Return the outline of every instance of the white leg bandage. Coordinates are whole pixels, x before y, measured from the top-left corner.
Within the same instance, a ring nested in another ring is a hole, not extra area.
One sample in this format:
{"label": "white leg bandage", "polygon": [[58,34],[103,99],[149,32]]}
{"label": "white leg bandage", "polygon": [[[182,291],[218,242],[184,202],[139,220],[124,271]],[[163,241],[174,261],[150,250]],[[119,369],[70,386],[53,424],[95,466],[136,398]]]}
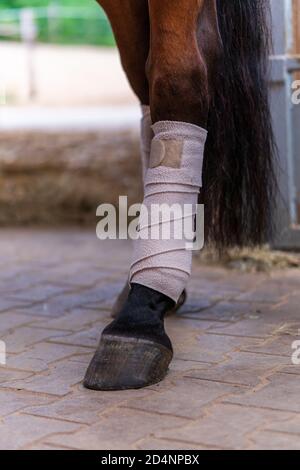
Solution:
{"label": "white leg bandage", "polygon": [[[161,121],[152,126],[154,137],[152,141],[149,167],[146,173],[144,204],[150,215],[152,206],[166,204],[170,207],[175,204],[182,206],[182,220],[185,216],[184,205],[196,207],[199,191],[202,184],[202,172],[204,148],[207,134],[206,130],[192,124],[170,121]],[[186,249],[186,239],[173,239],[152,239],[148,236],[151,230],[151,226],[157,225],[157,221],[148,220],[148,226],[142,216],[140,222],[140,238],[135,241],[134,257],[130,272],[130,282],[144,285],[164,294],[177,302],[186,285],[191,272],[192,252]],[[164,218],[160,225],[168,224],[171,228],[171,234],[175,232],[176,216],[170,211],[168,219]],[[190,218],[190,224],[194,218],[192,212]]]}

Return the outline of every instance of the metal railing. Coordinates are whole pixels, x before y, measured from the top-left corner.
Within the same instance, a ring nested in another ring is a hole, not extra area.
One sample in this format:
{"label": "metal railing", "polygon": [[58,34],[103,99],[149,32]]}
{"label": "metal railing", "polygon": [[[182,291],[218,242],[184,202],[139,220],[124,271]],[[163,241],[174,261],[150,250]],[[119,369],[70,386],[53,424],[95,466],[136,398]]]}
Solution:
{"label": "metal railing", "polygon": [[35,24],[36,34],[35,40],[42,42],[76,44],[114,45],[113,35],[107,18],[103,10],[96,5],[87,7],[68,7],[53,5],[46,7],[41,7],[21,9],[0,9],[0,39],[24,40],[22,32],[24,26],[24,22],[29,21],[23,18],[29,18],[29,11],[30,9],[31,21]]}
{"label": "metal railing", "polygon": [[[45,7],[14,9],[0,9],[0,39],[20,41],[26,46],[27,58],[28,96],[29,100],[33,100],[36,95],[36,82],[34,50],[37,43],[42,42],[77,45],[82,44],[109,45],[113,45],[114,41],[112,32],[104,11],[97,6],[85,8],[81,7],[72,8],[52,5]],[[5,94],[5,87],[0,73],[0,105],[4,105],[6,101]]]}

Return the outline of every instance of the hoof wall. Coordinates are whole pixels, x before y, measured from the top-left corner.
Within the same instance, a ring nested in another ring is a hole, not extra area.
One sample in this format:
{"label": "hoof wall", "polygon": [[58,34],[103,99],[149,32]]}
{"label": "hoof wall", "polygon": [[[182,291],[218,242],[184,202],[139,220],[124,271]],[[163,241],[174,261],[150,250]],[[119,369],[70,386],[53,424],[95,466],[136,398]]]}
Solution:
{"label": "hoof wall", "polygon": [[143,339],[109,335],[103,335],[96,352],[87,370],[84,381],[84,386],[89,389],[98,390],[115,390],[136,389],[148,386],[159,382],[164,378],[173,355],[172,351],[162,345]]}

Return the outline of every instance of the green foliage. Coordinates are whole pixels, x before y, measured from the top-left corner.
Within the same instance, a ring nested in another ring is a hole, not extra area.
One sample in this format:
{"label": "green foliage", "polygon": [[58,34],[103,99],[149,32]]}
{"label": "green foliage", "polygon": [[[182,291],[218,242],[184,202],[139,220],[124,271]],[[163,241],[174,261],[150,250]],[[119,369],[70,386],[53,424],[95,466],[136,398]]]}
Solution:
{"label": "green foliage", "polygon": [[[41,42],[64,44],[82,44],[105,45],[114,45],[113,35],[108,21],[104,13],[95,0],[1,0],[0,11],[0,29],[2,24],[16,24],[19,20],[19,8],[46,8],[52,5],[58,6],[59,16],[51,17],[44,15],[37,15],[36,20],[38,28],[38,40]],[[70,7],[71,14],[65,15],[63,11],[59,12],[59,7]],[[7,10],[16,10],[15,14],[11,15],[6,13]],[[20,38],[15,36],[8,39],[16,40]],[[75,7],[81,7],[79,14]]]}
{"label": "green foliage", "polygon": [[35,7],[41,7],[48,6],[51,4],[55,4],[61,6],[76,6],[89,7],[91,3],[91,5],[95,4],[95,0],[1,0],[0,8],[12,8]]}

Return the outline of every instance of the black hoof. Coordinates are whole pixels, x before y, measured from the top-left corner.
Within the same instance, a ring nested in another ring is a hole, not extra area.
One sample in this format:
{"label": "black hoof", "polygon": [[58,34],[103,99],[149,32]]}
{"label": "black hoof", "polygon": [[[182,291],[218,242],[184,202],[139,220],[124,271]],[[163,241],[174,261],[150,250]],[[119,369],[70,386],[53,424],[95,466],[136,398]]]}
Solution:
{"label": "black hoof", "polygon": [[98,348],[88,368],[84,381],[84,386],[89,389],[100,390],[119,390],[141,388],[159,382],[164,378],[173,355],[172,344],[164,329],[164,317],[166,312],[174,308],[174,302],[166,296],[151,289],[137,284],[133,284],[126,302],[115,320],[104,329]]}
{"label": "black hoof", "polygon": [[172,358],[172,351],[160,344],[143,339],[107,335],[103,335],[101,339],[97,350],[88,368],[84,381],[84,386],[89,389],[98,390],[116,390],[135,389],[142,388],[161,381],[165,376],[167,372],[169,364]]}

